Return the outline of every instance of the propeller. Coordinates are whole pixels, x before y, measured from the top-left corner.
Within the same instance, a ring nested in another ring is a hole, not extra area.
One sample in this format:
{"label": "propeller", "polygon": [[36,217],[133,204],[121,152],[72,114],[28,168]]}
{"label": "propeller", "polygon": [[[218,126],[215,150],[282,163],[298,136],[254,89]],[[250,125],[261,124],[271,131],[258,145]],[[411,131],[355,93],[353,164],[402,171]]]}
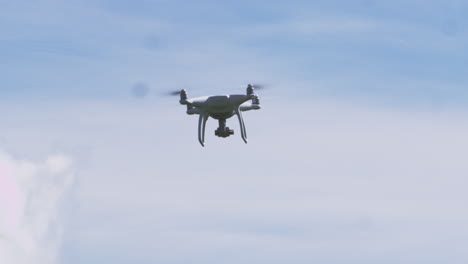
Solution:
{"label": "propeller", "polygon": [[149,86],[146,84],[142,82],[140,82],[135,84],[134,84],[132,88],[131,89],[131,93],[136,97],[142,98],[147,96],[149,94],[150,90]]}
{"label": "propeller", "polygon": [[266,85],[262,84],[254,83],[250,83],[252,84],[248,84],[254,87],[254,89],[255,89],[257,90],[266,88]]}
{"label": "propeller", "polygon": [[179,96],[182,92],[182,90],[176,90],[178,91],[174,91],[166,92],[165,95],[170,96]]}
{"label": "propeller", "polygon": [[251,83],[242,85],[240,86],[243,88],[251,86],[256,90],[261,90],[267,88],[269,88],[269,86],[264,84],[256,83]]}
{"label": "propeller", "polygon": [[[176,90],[168,91],[163,94],[166,96],[180,96],[183,90],[182,89],[180,90]],[[247,86],[251,85],[256,90],[265,89],[267,86],[263,84],[256,83],[252,84],[253,83],[247,85],[243,85],[242,84],[243,89],[245,86],[249,87]]]}

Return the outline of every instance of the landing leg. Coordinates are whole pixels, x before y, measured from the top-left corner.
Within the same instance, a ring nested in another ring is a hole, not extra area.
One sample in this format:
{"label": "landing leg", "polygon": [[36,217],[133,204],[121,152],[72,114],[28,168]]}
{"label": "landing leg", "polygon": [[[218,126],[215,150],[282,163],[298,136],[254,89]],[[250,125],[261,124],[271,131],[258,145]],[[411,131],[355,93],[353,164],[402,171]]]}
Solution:
{"label": "landing leg", "polygon": [[236,111],[236,115],[237,115],[239,120],[241,132],[241,136],[245,143],[247,143],[247,136],[244,121],[242,115],[242,114],[239,108]]}
{"label": "landing leg", "polygon": [[202,146],[204,146],[205,132],[206,123],[209,116],[209,115],[204,113],[200,113],[199,119],[198,130],[198,135],[199,141]]}

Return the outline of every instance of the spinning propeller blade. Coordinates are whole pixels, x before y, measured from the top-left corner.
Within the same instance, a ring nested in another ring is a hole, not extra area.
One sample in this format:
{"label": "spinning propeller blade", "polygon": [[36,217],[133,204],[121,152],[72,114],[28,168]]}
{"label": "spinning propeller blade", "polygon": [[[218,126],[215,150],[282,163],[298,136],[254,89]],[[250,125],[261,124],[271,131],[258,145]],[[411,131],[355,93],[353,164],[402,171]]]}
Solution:
{"label": "spinning propeller blade", "polygon": [[263,89],[267,87],[267,85],[256,83],[250,83],[246,85],[242,85],[242,87],[251,86],[256,90],[258,90]]}
{"label": "spinning propeller blade", "polygon": [[133,95],[133,96],[141,98],[145,97],[149,94],[150,90],[149,86],[146,84],[142,82],[141,82],[134,84],[132,88],[131,87],[131,92]]}
{"label": "spinning propeller blade", "polygon": [[251,84],[254,88],[254,89],[258,90],[259,89],[264,89],[266,86],[262,84]]}
{"label": "spinning propeller blade", "polygon": [[166,95],[171,96],[179,96],[181,94],[182,90],[177,90],[179,91],[171,91],[166,93]]}

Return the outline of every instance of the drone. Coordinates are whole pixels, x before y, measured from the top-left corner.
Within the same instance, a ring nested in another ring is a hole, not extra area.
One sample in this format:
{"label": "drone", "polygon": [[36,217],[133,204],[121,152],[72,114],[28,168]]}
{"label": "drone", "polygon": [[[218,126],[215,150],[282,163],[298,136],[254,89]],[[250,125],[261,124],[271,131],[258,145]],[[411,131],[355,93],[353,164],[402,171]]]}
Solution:
{"label": "drone", "polygon": [[[242,114],[242,112],[253,110],[257,110],[261,108],[258,96],[254,92],[254,85],[248,84],[245,95],[241,94],[226,95],[208,96],[192,98],[188,98],[186,89],[171,94],[176,95],[180,95],[179,103],[187,106],[186,114],[190,115],[199,114],[198,129],[198,139],[203,148],[205,145],[205,131],[206,123],[209,117],[218,120],[219,126],[215,131],[216,136],[225,138],[234,134],[235,131],[226,126],[226,120],[237,114],[240,126],[240,133],[244,142],[247,143],[247,137],[245,125]],[[256,85],[257,89],[262,87]],[[250,99],[251,103],[247,103]]]}

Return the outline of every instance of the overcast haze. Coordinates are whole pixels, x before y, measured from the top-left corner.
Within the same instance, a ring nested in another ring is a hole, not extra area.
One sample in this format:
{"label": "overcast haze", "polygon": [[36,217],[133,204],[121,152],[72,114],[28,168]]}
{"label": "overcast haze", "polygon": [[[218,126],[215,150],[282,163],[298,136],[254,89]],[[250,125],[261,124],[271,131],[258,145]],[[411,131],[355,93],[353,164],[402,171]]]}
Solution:
{"label": "overcast haze", "polygon": [[[466,211],[468,108],[466,49],[468,39],[465,14],[468,7],[463,1],[267,1],[126,1],[0,0],[0,262],[25,264],[138,263],[467,263],[468,215]],[[185,88],[190,96],[245,92],[246,83],[265,83],[269,89],[258,91],[263,109],[244,113],[249,143],[244,145],[236,120],[227,120],[235,135],[225,139],[213,136],[218,122],[209,119],[204,149],[197,140],[197,117],[187,115],[176,97],[165,97],[168,91]]]}

